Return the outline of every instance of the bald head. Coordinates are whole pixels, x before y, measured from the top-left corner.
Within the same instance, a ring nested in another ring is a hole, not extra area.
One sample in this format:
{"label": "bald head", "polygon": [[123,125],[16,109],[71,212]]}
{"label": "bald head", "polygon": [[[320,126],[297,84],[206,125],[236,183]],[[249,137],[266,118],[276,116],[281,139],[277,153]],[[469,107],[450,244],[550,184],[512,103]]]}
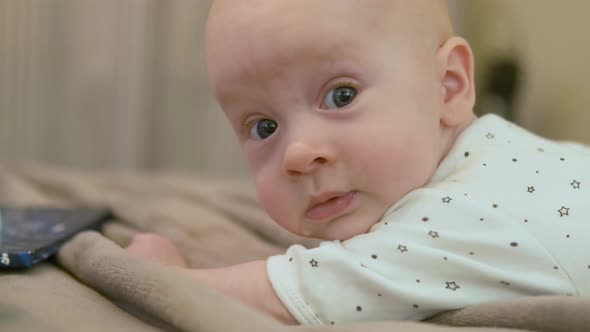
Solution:
{"label": "bald head", "polygon": [[306,12],[311,15],[319,13],[326,18],[335,13],[341,14],[346,12],[356,18],[371,19],[377,24],[383,21],[391,21],[396,19],[396,14],[400,14],[415,24],[434,29],[443,34],[451,34],[452,30],[448,12],[448,0],[372,0],[370,4],[362,0],[326,0],[321,2],[310,0],[293,1],[279,0],[251,0],[247,1],[235,0],[214,0],[210,10],[209,21],[210,28],[219,23],[247,15],[259,15],[259,19],[264,15],[270,15],[274,17],[286,15],[293,10]]}
{"label": "bald head", "polygon": [[[453,34],[448,12],[447,0],[372,0],[368,2],[361,0],[300,0],[296,1],[278,0],[215,0],[211,6],[207,27],[206,47],[209,72],[214,90],[219,78],[216,74],[216,64],[223,63],[226,74],[239,59],[252,62],[245,67],[253,71],[262,63],[268,70],[269,64],[276,63],[279,68],[301,58],[302,47],[296,49],[292,42],[301,39],[309,50],[319,50],[321,46],[344,36],[368,41],[372,40],[381,44],[393,44],[394,36],[397,37],[395,48],[413,48],[423,54],[432,55],[439,46]],[[255,53],[261,55],[256,59],[243,57]],[[337,53],[337,48],[329,51]]]}
{"label": "bald head", "polygon": [[336,19],[344,28],[353,23],[363,23],[375,29],[390,29],[403,24],[420,33],[424,36],[429,35],[436,36],[441,42],[453,35],[453,31],[448,12],[448,0],[371,0],[369,6],[365,0],[326,0],[322,1],[308,0],[291,1],[281,0],[251,0],[247,1],[237,0],[214,0],[209,14],[207,34],[209,38],[218,38],[217,33],[221,33],[231,24],[235,24],[237,28],[245,28],[252,24],[263,24],[276,19],[282,20],[289,16],[302,15],[301,19],[306,20],[308,24],[316,20]]}

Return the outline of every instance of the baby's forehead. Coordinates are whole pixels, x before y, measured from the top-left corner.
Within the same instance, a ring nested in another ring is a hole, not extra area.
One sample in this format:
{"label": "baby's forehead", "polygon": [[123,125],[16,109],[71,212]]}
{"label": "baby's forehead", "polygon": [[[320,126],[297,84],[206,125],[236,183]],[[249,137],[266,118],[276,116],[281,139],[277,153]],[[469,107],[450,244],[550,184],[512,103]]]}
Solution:
{"label": "baby's forehead", "polygon": [[[320,32],[322,28],[336,25],[342,29],[358,30],[377,27],[385,22],[383,15],[377,15],[382,11],[376,11],[366,6],[358,6],[358,1],[352,0],[340,0],[336,6],[334,0],[313,1],[309,0],[288,1],[282,0],[250,0],[246,1],[228,0],[216,0],[213,4],[209,18],[208,34],[227,33],[230,29],[243,35],[259,34],[259,37],[270,37],[291,32],[302,34],[309,30]],[[288,36],[282,39],[286,41]]]}
{"label": "baby's forehead", "polygon": [[[325,61],[340,55],[353,56],[360,47],[359,42],[367,40],[367,31],[380,28],[375,24],[370,26],[366,24],[367,20],[362,20],[357,16],[353,15],[354,11],[351,7],[337,6],[333,9],[325,3],[335,4],[330,0],[316,2],[309,0],[288,1],[280,0],[274,1],[253,0],[236,2],[232,0],[221,0],[214,3],[208,27],[207,49],[209,61],[227,67],[245,63],[250,71],[256,71],[256,67],[268,70],[270,65],[287,66],[310,59]],[[313,3],[317,4],[312,7],[303,6],[302,3]],[[250,6],[243,6],[248,1],[253,1]]]}
{"label": "baby's forehead", "polygon": [[[207,30],[207,44],[225,42],[233,42],[250,39],[249,42],[264,42],[268,40],[274,41],[277,47],[292,40],[293,37],[313,37],[326,40],[349,37],[378,35],[385,42],[392,42],[391,35],[411,32],[422,37],[440,35],[442,30],[451,30],[445,0],[372,0],[368,2],[364,0],[299,0],[295,1],[279,0],[215,0],[210,11]],[[333,34],[327,36],[323,33]]]}
{"label": "baby's forehead", "polygon": [[279,0],[214,0],[211,7],[209,19],[226,23],[239,22],[249,18],[256,24],[263,24],[273,20],[282,20],[287,17],[299,16],[307,19],[307,23],[330,20],[337,20],[343,24],[365,20],[372,25],[379,25],[385,22],[395,23],[396,21],[413,22],[424,25],[433,20],[444,20],[448,18],[448,9],[447,0],[324,0],[320,1],[314,0],[299,0],[295,1]]}
{"label": "baby's forehead", "polygon": [[[241,65],[241,69],[256,73],[259,67],[269,71],[269,66],[274,64],[278,68],[306,61],[338,59],[345,57],[353,58],[360,53],[370,51],[377,51],[377,47],[387,44],[400,47],[399,41],[412,45],[417,45],[427,39],[425,35],[434,35],[432,31],[437,29],[433,23],[446,15],[440,15],[442,0],[370,0],[370,7],[367,0],[299,0],[295,1],[279,0],[216,0],[212,6],[207,29],[207,58],[210,66],[224,67],[223,74],[237,74],[231,67]],[[408,34],[420,33],[420,38]]]}

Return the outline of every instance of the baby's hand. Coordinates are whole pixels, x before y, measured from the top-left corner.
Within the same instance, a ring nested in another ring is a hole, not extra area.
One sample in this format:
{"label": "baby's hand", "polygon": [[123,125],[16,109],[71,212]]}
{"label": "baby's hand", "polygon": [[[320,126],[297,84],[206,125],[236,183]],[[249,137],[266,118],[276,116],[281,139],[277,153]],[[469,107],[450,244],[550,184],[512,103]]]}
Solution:
{"label": "baby's hand", "polygon": [[222,268],[210,269],[187,269],[187,264],[174,244],[169,240],[159,235],[151,233],[140,233],[135,235],[126,250],[135,256],[166,265],[184,268],[189,275],[224,294],[251,305],[285,323],[290,324],[298,324],[279,299],[267,278],[266,269],[266,260],[260,260]]}
{"label": "baby's hand", "polygon": [[174,244],[169,240],[157,234],[151,233],[139,233],[133,237],[132,242],[125,248],[128,252],[135,256],[159,263],[165,265],[183,267],[187,267],[186,262]]}

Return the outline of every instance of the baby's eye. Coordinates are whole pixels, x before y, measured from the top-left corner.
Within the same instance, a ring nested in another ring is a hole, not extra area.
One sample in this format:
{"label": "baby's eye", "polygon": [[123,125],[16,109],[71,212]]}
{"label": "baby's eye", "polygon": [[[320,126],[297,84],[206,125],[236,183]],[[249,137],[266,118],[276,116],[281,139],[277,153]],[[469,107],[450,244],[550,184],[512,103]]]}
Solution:
{"label": "baby's eye", "polygon": [[262,119],[253,124],[250,130],[250,137],[255,140],[264,140],[270,136],[276,131],[278,127],[278,123],[275,121],[267,119]]}
{"label": "baby's eye", "polygon": [[326,94],[323,101],[323,107],[327,109],[340,108],[344,107],[351,103],[354,99],[358,91],[354,87],[342,86],[337,88],[333,89]]}

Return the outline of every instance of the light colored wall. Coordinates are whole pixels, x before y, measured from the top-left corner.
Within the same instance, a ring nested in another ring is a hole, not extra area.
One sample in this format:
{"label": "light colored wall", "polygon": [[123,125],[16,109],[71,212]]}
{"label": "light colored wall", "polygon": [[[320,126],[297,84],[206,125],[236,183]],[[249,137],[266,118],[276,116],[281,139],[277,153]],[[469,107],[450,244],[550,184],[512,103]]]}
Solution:
{"label": "light colored wall", "polygon": [[[146,169],[190,170],[241,176],[247,174],[245,163],[232,134],[206,84],[201,37],[210,0],[0,0],[0,160],[26,159],[83,168]],[[570,0],[563,2],[548,0],[450,0],[452,13],[460,32],[465,33],[475,48],[480,74],[494,53],[504,50],[514,51],[522,59],[526,79],[519,105],[521,123],[532,130],[554,138],[579,140],[590,144],[590,131],[586,128],[590,122],[590,64],[590,43],[586,33],[590,28],[586,15],[590,10],[590,1]]]}
{"label": "light colored wall", "polygon": [[0,160],[29,160],[87,168],[195,170],[219,174],[243,176],[246,172],[245,164],[232,133],[208,88],[205,77],[202,43],[203,30],[210,0],[179,0],[175,1],[135,0],[0,0]]}
{"label": "light colored wall", "polygon": [[524,126],[536,132],[555,139],[573,140],[590,143],[590,38],[588,34],[590,23],[587,16],[590,11],[590,1],[582,0],[555,1],[550,0],[462,0],[465,31],[475,48],[480,72],[484,69],[491,57],[503,51],[511,51],[515,53],[523,66],[524,72],[524,80],[520,98],[518,102],[519,122]]}

